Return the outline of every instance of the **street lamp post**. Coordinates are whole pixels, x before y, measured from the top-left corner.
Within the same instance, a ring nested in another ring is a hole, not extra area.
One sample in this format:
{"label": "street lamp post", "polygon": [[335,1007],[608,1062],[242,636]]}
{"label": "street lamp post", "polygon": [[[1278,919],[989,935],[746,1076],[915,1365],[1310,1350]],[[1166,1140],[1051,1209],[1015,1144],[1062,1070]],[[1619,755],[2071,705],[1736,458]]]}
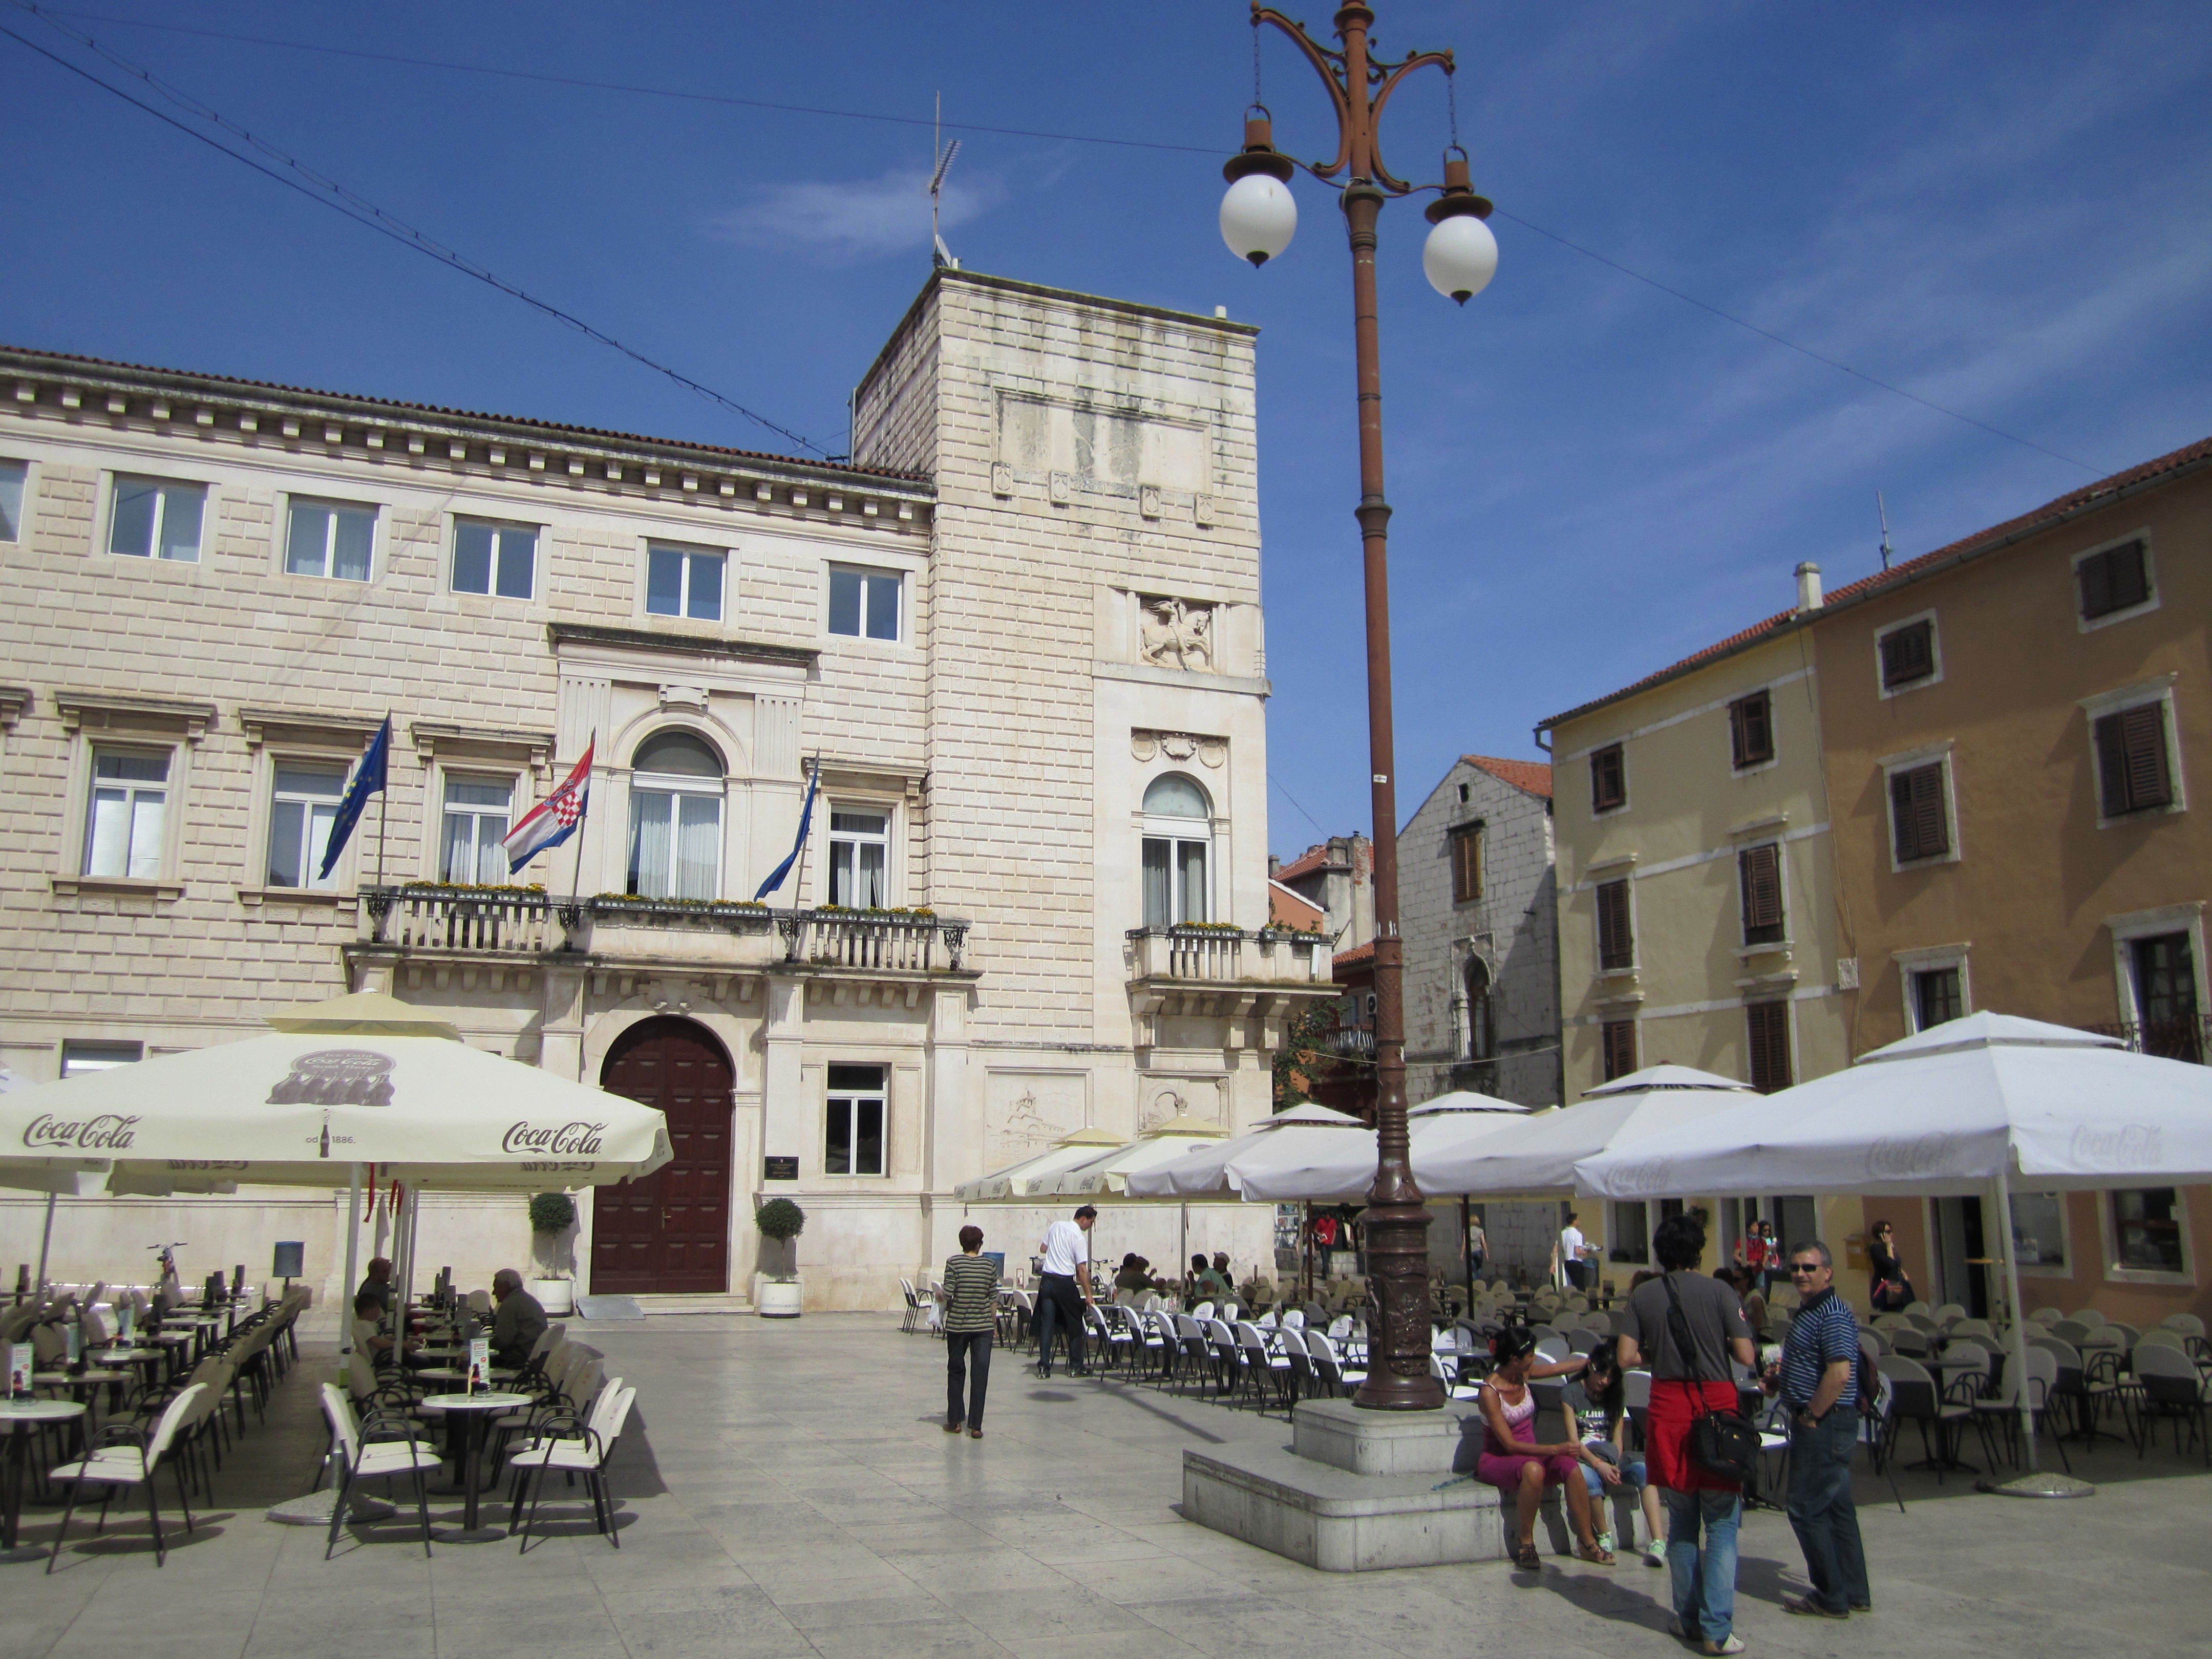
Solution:
{"label": "street lamp post", "polygon": [[1443,185],[1418,186],[1395,177],[1383,164],[1376,129],[1389,98],[1408,74],[1430,64],[1454,72],[1450,52],[1415,52],[1394,64],[1370,55],[1371,6],[1352,0],[1334,17],[1341,51],[1324,49],[1298,23],[1255,2],[1252,21],[1280,29],[1302,52],[1327,86],[1340,127],[1338,153],[1328,164],[1299,163],[1273,149],[1269,113],[1259,105],[1247,116],[1245,149],[1224,167],[1231,185],[1221,208],[1222,231],[1232,251],[1258,265],[1281,252],[1296,229],[1296,208],[1287,184],[1299,168],[1340,190],[1352,257],[1361,498],[1356,512],[1363,542],[1373,834],[1377,1169],[1364,1213],[1370,1282],[1378,1300],[1380,1328],[1370,1340],[1368,1376],[1353,1398],[1361,1407],[1412,1411],[1441,1407],[1444,1392],[1430,1371],[1426,1233],[1431,1219],[1412,1174],[1406,1113],[1401,937],[1400,933],[1387,546],[1375,256],[1380,210],[1386,198],[1436,188],[1424,267],[1433,286],[1461,303],[1486,284],[1496,267],[1497,247],[1486,224],[1492,204],[1472,191],[1465,152],[1448,150]]}

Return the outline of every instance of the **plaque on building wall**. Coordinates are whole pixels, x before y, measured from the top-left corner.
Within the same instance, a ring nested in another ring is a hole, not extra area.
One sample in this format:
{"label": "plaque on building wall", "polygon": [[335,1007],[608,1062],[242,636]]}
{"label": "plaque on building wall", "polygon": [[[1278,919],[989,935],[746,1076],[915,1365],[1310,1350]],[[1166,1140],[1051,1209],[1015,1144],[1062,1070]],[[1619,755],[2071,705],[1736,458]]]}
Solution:
{"label": "plaque on building wall", "polygon": [[795,1156],[767,1155],[764,1158],[764,1179],[768,1181],[797,1181],[799,1177],[799,1158]]}

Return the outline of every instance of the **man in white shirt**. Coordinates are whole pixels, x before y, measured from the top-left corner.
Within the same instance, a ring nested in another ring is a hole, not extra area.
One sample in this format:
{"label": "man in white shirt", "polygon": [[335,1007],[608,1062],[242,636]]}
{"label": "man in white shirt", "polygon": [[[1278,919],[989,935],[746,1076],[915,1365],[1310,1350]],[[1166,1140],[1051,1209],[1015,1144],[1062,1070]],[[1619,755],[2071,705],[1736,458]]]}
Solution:
{"label": "man in white shirt", "polygon": [[1038,1376],[1050,1376],[1055,1322],[1065,1323],[1071,1376],[1086,1376],[1083,1305],[1093,1300],[1089,1280],[1088,1234],[1097,1218],[1095,1207],[1086,1205],[1078,1208],[1072,1221],[1055,1222],[1048,1227],[1042,1248],[1042,1279],[1037,1308]]}
{"label": "man in white shirt", "polygon": [[1571,1286],[1578,1290],[1587,1289],[1585,1259],[1587,1249],[1584,1237],[1577,1225],[1578,1216],[1571,1211],[1565,1219],[1565,1224],[1559,1236],[1559,1255],[1565,1273]]}

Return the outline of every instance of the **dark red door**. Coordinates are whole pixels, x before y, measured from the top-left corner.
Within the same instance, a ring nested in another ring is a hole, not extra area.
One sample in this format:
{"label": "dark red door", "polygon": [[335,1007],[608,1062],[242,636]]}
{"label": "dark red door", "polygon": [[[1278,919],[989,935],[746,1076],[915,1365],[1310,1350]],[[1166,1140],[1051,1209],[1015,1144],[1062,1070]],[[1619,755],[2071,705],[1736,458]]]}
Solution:
{"label": "dark red door", "polygon": [[603,1067],[600,1086],[663,1111],[674,1156],[670,1163],[649,1176],[595,1190],[591,1283],[595,1292],[724,1292],[727,1284],[732,1069],[726,1051],[706,1030],[687,1019],[663,1016],[634,1025],[617,1041]]}

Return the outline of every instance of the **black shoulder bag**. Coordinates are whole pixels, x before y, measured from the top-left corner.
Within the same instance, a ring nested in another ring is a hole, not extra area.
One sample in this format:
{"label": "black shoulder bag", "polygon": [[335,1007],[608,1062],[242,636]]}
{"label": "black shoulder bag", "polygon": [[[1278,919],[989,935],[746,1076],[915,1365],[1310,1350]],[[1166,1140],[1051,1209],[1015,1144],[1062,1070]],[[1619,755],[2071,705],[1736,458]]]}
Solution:
{"label": "black shoulder bag", "polygon": [[1741,1485],[1751,1484],[1755,1476],[1760,1442],[1753,1425],[1738,1410],[1705,1407],[1702,1395],[1702,1376],[1698,1351],[1686,1314],[1670,1274],[1662,1278],[1671,1304],[1668,1319],[1669,1337],[1698,1388],[1698,1403],[1686,1446],[1692,1463],[1705,1474]]}

